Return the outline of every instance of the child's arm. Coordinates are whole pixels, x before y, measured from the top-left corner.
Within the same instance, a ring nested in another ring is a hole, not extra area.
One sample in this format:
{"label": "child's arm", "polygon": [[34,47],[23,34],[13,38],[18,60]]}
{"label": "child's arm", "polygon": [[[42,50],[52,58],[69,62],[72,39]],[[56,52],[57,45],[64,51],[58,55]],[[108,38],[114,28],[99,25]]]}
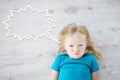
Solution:
{"label": "child's arm", "polygon": [[58,80],[58,72],[54,70],[52,70],[52,80]]}
{"label": "child's arm", "polygon": [[93,72],[92,75],[92,80],[98,80],[98,72]]}

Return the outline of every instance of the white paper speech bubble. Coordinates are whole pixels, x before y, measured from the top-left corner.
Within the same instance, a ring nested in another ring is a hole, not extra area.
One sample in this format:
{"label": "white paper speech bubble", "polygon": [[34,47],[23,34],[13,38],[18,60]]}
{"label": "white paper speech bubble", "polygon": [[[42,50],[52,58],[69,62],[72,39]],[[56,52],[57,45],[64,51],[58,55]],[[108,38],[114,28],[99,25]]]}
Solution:
{"label": "white paper speech bubble", "polygon": [[[8,36],[11,35],[14,37],[16,37],[20,40],[27,39],[32,39],[36,41],[36,39],[37,41],[39,37],[45,37],[50,39],[58,43],[61,43],[58,40],[53,37],[50,33],[52,30],[52,28],[55,28],[55,25],[53,24],[53,20],[49,14],[48,15],[48,10],[44,10],[40,11],[39,9],[34,9],[29,5],[28,4],[25,8],[25,9],[20,8],[19,10],[11,10],[11,15],[6,18],[8,19],[2,22],[6,25],[5,28],[8,31],[6,35]],[[46,34],[47,32],[47,36]]]}

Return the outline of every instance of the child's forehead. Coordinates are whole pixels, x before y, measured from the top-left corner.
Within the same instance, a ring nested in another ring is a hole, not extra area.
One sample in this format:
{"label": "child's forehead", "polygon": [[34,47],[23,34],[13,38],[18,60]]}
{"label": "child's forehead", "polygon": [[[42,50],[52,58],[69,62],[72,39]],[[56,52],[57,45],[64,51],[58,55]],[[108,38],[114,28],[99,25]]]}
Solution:
{"label": "child's forehead", "polygon": [[73,34],[69,34],[65,37],[68,38],[84,38],[85,40],[86,37],[87,36],[81,33],[77,33],[79,32]]}
{"label": "child's forehead", "polygon": [[65,41],[76,42],[74,41],[78,42],[82,42],[86,41],[86,36],[84,34],[76,33],[75,34],[69,35],[66,37]]}

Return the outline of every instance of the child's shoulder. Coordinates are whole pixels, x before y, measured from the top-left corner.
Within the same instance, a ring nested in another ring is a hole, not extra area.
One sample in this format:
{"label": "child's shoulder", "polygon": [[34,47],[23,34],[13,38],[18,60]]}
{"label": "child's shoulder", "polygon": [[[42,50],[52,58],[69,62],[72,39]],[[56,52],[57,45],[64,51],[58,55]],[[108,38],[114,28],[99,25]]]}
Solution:
{"label": "child's shoulder", "polygon": [[91,57],[95,57],[95,55],[94,54],[90,52],[86,52],[85,55],[86,56]]}
{"label": "child's shoulder", "polygon": [[88,60],[92,61],[90,60],[95,61],[97,60],[96,56],[92,53],[91,52],[87,52],[85,56],[85,58],[90,59]]}
{"label": "child's shoulder", "polygon": [[58,53],[56,56],[57,58],[64,59],[68,57],[69,56],[65,53]]}
{"label": "child's shoulder", "polygon": [[57,56],[60,57],[69,56],[65,53],[58,53]]}

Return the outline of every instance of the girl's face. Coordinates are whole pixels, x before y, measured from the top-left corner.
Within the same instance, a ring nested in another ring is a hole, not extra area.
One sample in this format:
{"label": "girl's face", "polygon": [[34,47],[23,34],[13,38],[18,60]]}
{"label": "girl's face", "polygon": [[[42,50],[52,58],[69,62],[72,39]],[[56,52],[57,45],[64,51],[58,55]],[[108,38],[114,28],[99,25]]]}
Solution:
{"label": "girl's face", "polygon": [[64,47],[67,52],[67,54],[68,54],[70,58],[76,58],[74,59],[80,58],[84,55],[86,47],[86,36],[84,34],[76,33],[70,36],[66,37],[64,44]]}

